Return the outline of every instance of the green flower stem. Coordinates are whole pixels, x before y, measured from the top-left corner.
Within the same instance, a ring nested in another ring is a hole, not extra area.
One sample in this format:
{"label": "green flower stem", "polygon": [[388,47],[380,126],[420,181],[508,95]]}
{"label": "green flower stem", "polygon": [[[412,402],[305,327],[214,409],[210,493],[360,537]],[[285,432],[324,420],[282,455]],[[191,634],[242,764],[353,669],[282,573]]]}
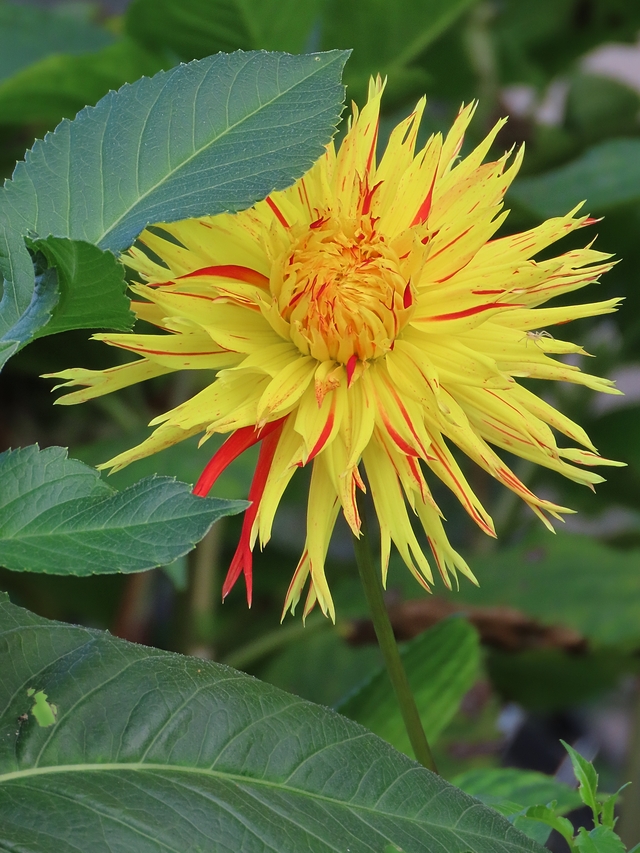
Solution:
{"label": "green flower stem", "polygon": [[388,674],[392,684],[415,757],[423,766],[434,772],[438,772],[425,734],[419,714],[398,649],[384,600],[381,579],[373,561],[363,516],[360,538],[353,537],[356,560],[372,618],[373,624]]}

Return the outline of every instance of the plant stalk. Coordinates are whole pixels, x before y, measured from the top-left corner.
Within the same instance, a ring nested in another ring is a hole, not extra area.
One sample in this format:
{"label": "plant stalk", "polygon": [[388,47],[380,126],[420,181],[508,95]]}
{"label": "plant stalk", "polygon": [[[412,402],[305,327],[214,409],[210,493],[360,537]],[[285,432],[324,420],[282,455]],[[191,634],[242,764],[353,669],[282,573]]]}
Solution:
{"label": "plant stalk", "polygon": [[624,791],[620,818],[616,828],[617,833],[628,850],[640,842],[640,701],[640,680],[636,680],[634,697],[631,712],[630,741],[628,749],[624,779],[631,782],[631,786]]}
{"label": "plant stalk", "polygon": [[422,765],[433,772],[438,773],[422,724],[413,694],[403,665],[384,601],[382,583],[372,557],[365,522],[363,517],[360,537],[353,537],[355,556],[371,615],[375,631],[389,677],[392,684],[415,757]]}

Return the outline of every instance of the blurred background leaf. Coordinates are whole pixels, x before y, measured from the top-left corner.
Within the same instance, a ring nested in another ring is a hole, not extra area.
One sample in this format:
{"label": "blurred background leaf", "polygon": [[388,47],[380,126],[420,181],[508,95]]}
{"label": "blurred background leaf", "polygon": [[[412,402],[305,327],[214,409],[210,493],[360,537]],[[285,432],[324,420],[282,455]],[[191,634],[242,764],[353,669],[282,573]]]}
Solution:
{"label": "blurred background leaf", "polygon": [[[428,742],[433,743],[454,716],[464,696],[478,677],[480,661],[478,638],[475,630],[463,619],[454,618],[441,622],[406,645],[400,652]],[[344,715],[361,723],[410,757],[414,757],[395,696],[385,669],[380,668],[363,684],[336,705],[336,709]]]}
{"label": "blurred background leaf", "polygon": [[171,67],[172,63],[129,39],[121,39],[96,52],[87,54],[57,53],[47,56],[0,82],[0,124],[17,125],[28,123],[41,123],[47,127],[54,127],[64,118],[73,118],[86,104],[94,104],[111,90],[116,90],[126,83],[132,83],[144,76],[152,76],[164,67]]}
{"label": "blurred background leaf", "polygon": [[52,54],[66,54],[77,55],[89,53],[105,47],[114,41],[114,36],[105,29],[92,21],[96,7],[89,4],[76,3],[47,8],[4,0],[0,4],[0,81],[9,77]]}
{"label": "blurred background leaf", "polygon": [[203,57],[219,51],[227,52],[258,49],[296,53],[313,50],[314,46],[310,42],[312,29],[317,24],[320,7],[319,0],[249,0],[187,0],[177,3],[172,0],[133,0],[128,8],[125,20],[126,31],[135,39],[155,50],[170,51],[183,60]]}

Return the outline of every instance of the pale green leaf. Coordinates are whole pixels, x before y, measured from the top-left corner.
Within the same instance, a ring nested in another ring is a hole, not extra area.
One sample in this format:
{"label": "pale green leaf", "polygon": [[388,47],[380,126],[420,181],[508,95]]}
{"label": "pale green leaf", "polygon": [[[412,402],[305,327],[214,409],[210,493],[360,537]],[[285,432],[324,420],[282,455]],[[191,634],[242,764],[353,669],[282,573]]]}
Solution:
{"label": "pale green leaf", "polygon": [[41,275],[55,275],[59,298],[52,310],[51,320],[36,331],[35,336],[39,337],[72,329],[102,328],[126,330],[132,327],[135,318],[129,307],[124,276],[124,268],[110,252],[102,250],[86,242],[53,237],[28,242],[32,249],[43,254],[48,268]]}
{"label": "pale green leaf", "polygon": [[570,820],[557,814],[553,804],[549,805],[537,805],[528,808],[522,817],[538,821],[554,829],[561,834],[570,846],[573,838],[573,826]]}
{"label": "pale green leaf", "polygon": [[581,826],[575,841],[575,846],[579,853],[625,853],[626,848],[620,839],[612,829],[603,826],[599,826],[589,832]]}
{"label": "pale green leaf", "polygon": [[597,800],[598,775],[595,770],[592,763],[581,755],[566,742],[562,741],[561,742],[568,753],[572,764],[574,773],[579,784],[579,793],[583,801],[593,812],[594,820],[597,820],[600,810]]}

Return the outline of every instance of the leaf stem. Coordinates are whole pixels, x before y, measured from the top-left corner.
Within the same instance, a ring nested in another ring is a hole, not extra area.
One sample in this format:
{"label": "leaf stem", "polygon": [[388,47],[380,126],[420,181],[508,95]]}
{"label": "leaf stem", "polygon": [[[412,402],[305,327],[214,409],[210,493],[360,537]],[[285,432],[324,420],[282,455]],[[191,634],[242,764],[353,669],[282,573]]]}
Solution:
{"label": "leaf stem", "polygon": [[428,769],[438,773],[422,724],[413,694],[403,665],[384,601],[382,583],[372,557],[363,512],[362,517],[361,537],[353,537],[354,550],[361,579],[371,614],[374,627],[385,665],[397,699],[410,742],[417,760]]}

